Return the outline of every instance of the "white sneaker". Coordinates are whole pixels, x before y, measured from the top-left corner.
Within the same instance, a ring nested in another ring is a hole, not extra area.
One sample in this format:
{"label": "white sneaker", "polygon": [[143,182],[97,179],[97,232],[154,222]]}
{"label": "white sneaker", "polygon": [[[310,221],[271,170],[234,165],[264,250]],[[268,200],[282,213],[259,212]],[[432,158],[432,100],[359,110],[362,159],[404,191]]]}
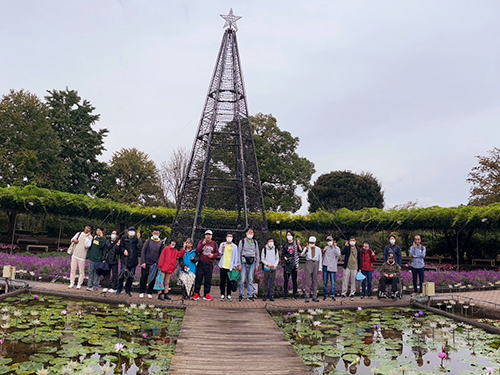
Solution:
{"label": "white sneaker", "polygon": [[150,300],[153,296],[151,294],[148,294],[147,296]]}
{"label": "white sneaker", "polygon": [[81,289],[81,285],[79,283],[76,287],[76,289]]}
{"label": "white sneaker", "polygon": [[220,301],[225,301],[225,297],[226,296],[222,295],[221,294]]}
{"label": "white sneaker", "polygon": [[112,293],[116,293],[116,290],[115,290],[111,288],[107,290],[109,291],[107,292]]}
{"label": "white sneaker", "polygon": [[67,287],[70,289],[72,289],[74,286],[74,284],[71,284]]}
{"label": "white sneaker", "polygon": [[144,293],[140,293],[139,296],[139,298],[144,298]]}
{"label": "white sneaker", "polygon": [[87,291],[91,291],[93,289],[91,287],[87,287],[86,289]]}
{"label": "white sneaker", "polygon": [[230,303],[232,300],[232,299],[231,295],[229,295],[228,294],[227,299]]}
{"label": "white sneaker", "polygon": [[108,292],[108,288],[104,288],[102,291],[102,293],[104,293]]}

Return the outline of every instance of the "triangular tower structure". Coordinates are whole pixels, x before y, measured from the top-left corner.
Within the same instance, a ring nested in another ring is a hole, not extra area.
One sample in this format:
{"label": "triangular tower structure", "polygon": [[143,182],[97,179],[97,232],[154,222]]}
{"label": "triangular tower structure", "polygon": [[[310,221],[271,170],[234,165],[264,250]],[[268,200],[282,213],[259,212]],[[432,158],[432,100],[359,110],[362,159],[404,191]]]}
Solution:
{"label": "triangular tower structure", "polygon": [[234,16],[232,8],[228,15],[221,15],[225,20],[225,30],[197,132],[178,204],[178,208],[172,229],[172,237],[178,240],[184,240],[188,237],[198,240],[203,237],[204,230],[211,229],[214,233],[214,238],[220,240],[230,231],[237,240],[251,226],[259,237],[267,236],[267,223],[264,208],[262,192],[247,104],[236,35],[237,30],[236,21],[242,17]]}

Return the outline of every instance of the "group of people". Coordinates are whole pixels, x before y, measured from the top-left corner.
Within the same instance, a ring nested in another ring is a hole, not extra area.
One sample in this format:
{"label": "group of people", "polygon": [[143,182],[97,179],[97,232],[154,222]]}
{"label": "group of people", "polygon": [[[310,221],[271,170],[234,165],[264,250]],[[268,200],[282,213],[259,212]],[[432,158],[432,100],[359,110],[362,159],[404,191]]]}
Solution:
{"label": "group of people", "polygon": [[[143,242],[140,233],[133,227],[128,228],[127,234],[119,238],[115,230],[107,240],[104,235],[104,228],[98,227],[93,237],[92,233],[93,228],[91,224],[72,238],[73,247],[69,288],[75,287],[76,271],[80,271],[76,289],[82,288],[86,258],[90,260],[87,290],[97,290],[102,282],[104,292],[121,294],[124,288],[126,294],[131,296],[132,283],[137,266],[141,267],[139,298],[152,298],[154,288],[159,290],[158,298],[170,300],[169,285],[172,274],[178,269],[181,273],[179,278],[183,287],[183,298],[200,299],[201,288],[203,284],[203,300],[213,301],[210,295],[214,265],[217,261],[220,272],[220,301],[232,301],[232,293],[238,292],[238,300],[247,299],[254,302],[254,275],[261,263],[263,270],[263,300],[273,301],[277,269],[280,264],[283,270],[283,299],[290,298],[288,281],[292,281],[292,298],[298,299],[298,283],[299,257],[305,258],[305,302],[318,302],[318,275],[323,274],[323,300],[330,298],[335,301],[336,289],[336,278],[339,262],[343,257],[342,298],[354,298],[357,287],[357,281],[361,281],[361,298],[372,298],[372,276],[377,258],[368,241],[359,247],[354,236],[345,242],[343,250],[338,247],[336,242],[331,236],[327,236],[327,246],[322,249],[316,245],[317,239],[311,235],[306,246],[302,247],[300,241],[290,230],[286,234],[286,241],[279,252],[273,238],[268,238],[265,246],[260,249],[252,228],[247,230],[244,238],[236,245],[233,234],[229,233],[219,246],[214,242],[212,230],[206,230],[203,238],[195,247],[192,239],[185,240],[180,251],[176,249],[177,243],[173,239],[165,248],[160,238],[160,230],[154,229],[150,238]],[[383,263],[380,269],[379,298],[388,297],[395,299],[401,291],[401,277],[402,255],[401,248],[396,243],[396,238],[391,236],[383,254]],[[421,243],[421,238],[417,235],[410,251],[414,295],[421,294],[423,285],[426,249]],[[152,272],[161,273],[162,287],[156,288],[159,279]]]}

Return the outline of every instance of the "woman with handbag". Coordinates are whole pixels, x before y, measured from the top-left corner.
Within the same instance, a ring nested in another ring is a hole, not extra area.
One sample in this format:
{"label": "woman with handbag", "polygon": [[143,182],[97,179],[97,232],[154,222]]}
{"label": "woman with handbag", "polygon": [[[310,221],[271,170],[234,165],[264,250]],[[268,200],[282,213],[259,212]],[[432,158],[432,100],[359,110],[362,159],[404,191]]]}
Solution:
{"label": "woman with handbag", "polygon": [[263,281],[264,285],[263,292],[263,296],[262,300],[265,302],[268,296],[270,301],[274,301],[274,287],[276,275],[276,270],[279,263],[279,258],[280,258],[278,250],[275,246],[273,237],[267,240],[266,246],[262,250],[261,254],[261,258],[263,265],[264,276]]}
{"label": "woman with handbag", "polygon": [[67,287],[71,289],[74,287],[76,275],[77,268],[78,268],[79,276],[78,283],[75,289],[80,289],[83,283],[84,279],[84,273],[87,254],[88,250],[92,243],[92,236],[93,224],[86,224],[84,232],[79,232],[72,238],[70,247],[67,252],[71,255],[70,278],[70,285]]}
{"label": "woman with handbag", "polygon": [[196,268],[199,258],[194,247],[194,243],[192,239],[188,238],[184,243],[185,254],[182,259],[182,268],[184,270],[180,273],[179,278],[181,280],[183,293],[183,299],[188,299],[192,296],[193,292],[193,287],[195,282],[196,272]]}
{"label": "woman with handbag", "polygon": [[230,303],[232,300],[231,294],[232,290],[232,285],[233,281],[230,280],[229,275],[230,271],[235,270],[240,270],[241,268],[239,257],[238,248],[233,242],[233,234],[226,234],[226,241],[221,243],[219,247],[219,254],[221,257],[218,265],[220,269],[220,290],[221,296],[220,300],[223,301],[227,299]]}
{"label": "woman with handbag", "polygon": [[165,247],[162,252],[158,264],[158,269],[162,272],[163,276],[165,289],[162,294],[161,292],[158,297],[161,300],[165,299],[168,300],[172,300],[168,294],[171,275],[175,272],[176,267],[178,258],[182,258],[185,254],[185,250],[179,251],[175,248],[176,244],[176,240],[171,239],[169,246]]}

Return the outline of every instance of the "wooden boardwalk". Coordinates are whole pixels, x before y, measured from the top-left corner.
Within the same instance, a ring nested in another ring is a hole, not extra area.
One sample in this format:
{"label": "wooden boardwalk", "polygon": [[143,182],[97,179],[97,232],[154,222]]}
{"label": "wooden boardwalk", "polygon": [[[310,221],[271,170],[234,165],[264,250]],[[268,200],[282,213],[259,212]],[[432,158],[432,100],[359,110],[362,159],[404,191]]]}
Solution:
{"label": "wooden boardwalk", "polygon": [[235,374],[291,374],[295,375],[310,374],[309,370],[295,352],[266,310],[261,308],[247,309],[188,306],[170,369],[170,373],[183,375],[198,374],[214,374],[218,375]]}

